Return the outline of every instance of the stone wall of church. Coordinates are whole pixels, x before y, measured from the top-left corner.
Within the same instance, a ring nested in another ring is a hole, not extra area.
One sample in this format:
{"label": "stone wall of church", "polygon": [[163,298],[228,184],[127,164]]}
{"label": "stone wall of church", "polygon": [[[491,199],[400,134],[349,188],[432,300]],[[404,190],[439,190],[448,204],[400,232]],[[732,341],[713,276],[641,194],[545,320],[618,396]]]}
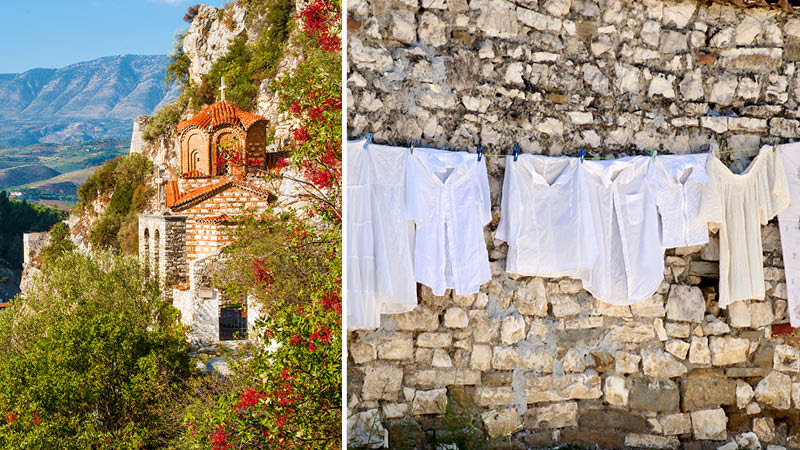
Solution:
{"label": "stone wall of church", "polygon": [[[443,442],[469,433],[475,424],[494,438],[511,437],[511,448],[568,442],[594,447],[702,448],[696,441],[712,440],[718,446],[739,437],[741,447],[771,444],[800,449],[800,334],[786,325],[786,288],[778,228],[774,222],[762,229],[767,299],[737,303],[722,311],[716,300],[719,251],[716,239],[704,247],[669,250],[665,256],[665,278],[655,297],[628,307],[612,307],[596,300],[571,279],[509,278],[504,270],[506,246],[492,237],[498,218],[504,161],[488,157],[494,221],[485,230],[494,277],[477,295],[436,297],[422,286],[415,312],[384,316],[379,330],[348,333],[348,407],[356,445],[381,442],[386,428],[391,449],[412,448],[422,442]],[[749,148],[800,139],[800,73],[800,18],[764,8],[739,9],[726,2],[586,0],[349,0],[348,135],[355,139],[371,131],[376,143],[473,151],[480,142],[489,152],[508,153],[515,141],[528,153],[576,155],[581,147],[593,155],[677,153]],[[736,171],[745,168],[755,151],[727,155],[724,161]]]}
{"label": "stone wall of church", "polygon": [[168,297],[172,294],[170,287],[174,284],[184,282],[187,275],[186,256],[186,216],[171,216],[140,214],[138,234],[139,240],[139,256],[141,261],[146,261],[152,273],[157,274],[160,282],[165,289]]}

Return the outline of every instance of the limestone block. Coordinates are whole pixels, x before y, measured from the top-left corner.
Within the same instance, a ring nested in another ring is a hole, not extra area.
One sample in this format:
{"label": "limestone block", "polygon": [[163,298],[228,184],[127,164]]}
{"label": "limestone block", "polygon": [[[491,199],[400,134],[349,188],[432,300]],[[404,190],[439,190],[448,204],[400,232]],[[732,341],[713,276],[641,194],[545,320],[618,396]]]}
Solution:
{"label": "limestone block", "polygon": [[546,376],[530,378],[526,380],[526,394],[528,403],[533,403],[559,401],[574,399],[587,399],[600,398],[602,395],[601,380],[599,376],[595,375],[579,374],[567,374],[560,377]]}
{"label": "limestone block", "polygon": [[436,368],[432,369],[418,369],[410,372],[407,378],[406,385],[427,388],[436,388],[454,385],[460,386],[467,385],[477,385],[481,384],[481,372],[476,370],[470,370],[462,368]]}
{"label": "limestone block", "polygon": [[439,316],[426,306],[419,305],[412,311],[406,313],[398,314],[392,316],[398,325],[397,329],[404,331],[435,331],[439,326]]}
{"label": "limestone block", "polygon": [[776,409],[789,409],[791,405],[792,381],[791,377],[775,370],[774,370],[759,382],[754,392],[756,400],[765,405],[770,406]]}
{"label": "limestone block", "polygon": [[465,310],[461,308],[457,307],[451,307],[446,310],[444,317],[444,326],[450,328],[463,328],[467,327],[469,322],[469,318]]}
{"label": "limestone block", "polygon": [[747,407],[750,403],[754,396],[754,392],[752,386],[748,383],[740,379],[736,380],[736,403],[738,408],[743,409]]}
{"label": "limestone block", "polygon": [[670,378],[682,376],[687,372],[686,366],[670,355],[659,349],[660,350],[646,350],[642,352],[643,371],[645,375],[658,378]]}
{"label": "limestone block", "polygon": [[403,369],[399,367],[388,365],[366,367],[362,390],[362,400],[392,400],[396,399],[401,387],[403,376]]}
{"label": "limestone block", "polygon": [[635,354],[619,351],[615,355],[615,371],[622,374],[637,373],[639,370],[639,362],[641,361],[641,357]]}
{"label": "limestone block", "polygon": [[625,447],[655,449],[678,449],[680,446],[680,442],[678,438],[674,436],[663,436],[648,434],[628,434],[625,438]]}
{"label": "limestone block", "polygon": [[557,17],[562,17],[568,14],[570,10],[571,6],[572,0],[546,0],[544,4],[544,9],[549,15]]}
{"label": "limestone block", "polygon": [[514,402],[514,393],[512,387],[508,386],[491,387],[485,386],[478,386],[475,391],[475,403],[479,406],[484,407],[488,407],[512,405]]}
{"label": "limestone block", "polygon": [[677,358],[682,360],[686,358],[690,347],[690,344],[682,340],[676,339],[672,339],[667,342],[665,346],[666,350],[671,354]]}
{"label": "limestone block", "polygon": [[692,412],[691,417],[693,433],[695,439],[702,440],[725,440],[727,437],[727,416],[722,408],[712,409]]}
{"label": "limestone block", "polygon": [[401,418],[407,415],[410,409],[409,404],[405,403],[386,403],[382,405],[382,410],[385,418],[390,419]]}
{"label": "limestone block", "polygon": [[507,316],[502,320],[501,331],[501,339],[503,343],[509,345],[517,343],[525,338],[525,326],[526,326],[524,318],[520,316]]}
{"label": "limestone block", "polygon": [[537,370],[541,373],[548,373],[552,372],[554,363],[554,357],[551,353],[544,349],[535,349],[521,348],[519,354],[519,363],[522,368],[528,370]]}
{"label": "limestone block", "polygon": [[686,323],[680,323],[668,322],[664,325],[668,336],[674,338],[689,338],[691,331],[690,325]]}
{"label": "limestone block", "polygon": [[758,437],[762,442],[772,442],[775,438],[775,430],[774,419],[770,417],[758,417],[753,420],[753,431]]}
{"label": "limestone block", "polygon": [[503,409],[499,410],[492,410],[482,415],[485,427],[488,434],[491,438],[495,438],[512,434],[514,432],[519,428],[519,423],[520,419],[518,414],[515,409]]}
{"label": "limestone block", "polygon": [[485,344],[474,344],[473,347],[470,360],[470,365],[472,369],[483,370],[488,370],[491,368],[492,352],[492,346]]}
{"label": "limestone block", "polygon": [[642,324],[634,322],[630,322],[622,325],[611,327],[611,335],[613,339],[625,343],[640,343],[649,341],[655,338],[655,333],[653,327],[650,325]]}
{"label": "limestone block", "polygon": [[514,347],[509,346],[505,347],[499,346],[495,346],[493,350],[492,365],[495,370],[510,370],[516,367],[518,363],[518,350]]}
{"label": "limestone block", "polygon": [[784,344],[779,344],[774,347],[773,364],[774,369],[784,372],[790,372],[795,373],[800,372],[800,349]]}
{"label": "limestone block", "polygon": [[360,365],[376,359],[377,357],[376,345],[364,342],[360,340],[356,340],[348,345],[348,350],[356,365]]}
{"label": "limestone block", "polygon": [[746,362],[751,342],[747,339],[736,338],[731,336],[720,337],[716,336],[709,337],[709,346],[712,358],[712,365],[717,366],[721,366],[738,364]]}
{"label": "limestone block", "polygon": [[678,385],[674,382],[668,379],[653,379],[645,377],[637,377],[631,379],[629,396],[629,407],[634,410],[657,411],[669,412],[678,410],[680,405],[680,394]]}
{"label": "limestone block", "polygon": [[735,441],[739,448],[746,449],[758,449],[762,448],[759,438],[756,433],[750,432],[746,432],[736,436]]}
{"label": "limestone block", "polygon": [[437,15],[429,11],[424,13],[423,13],[419,20],[418,33],[420,42],[435,47],[443,46],[448,41],[447,36],[447,23],[441,21]]}
{"label": "limestone block", "polygon": [[434,350],[431,364],[434,367],[448,368],[453,366],[451,357],[447,351],[443,349],[438,348]]}
{"label": "limestone block", "polygon": [[693,16],[697,5],[695,1],[687,0],[686,1],[674,3],[664,2],[663,7],[662,24],[669,26],[673,26],[680,29],[685,27],[689,22]]}
{"label": "limestone block", "polygon": [[698,365],[708,365],[712,363],[712,358],[707,337],[701,337],[693,336],[691,342],[690,346],[689,359],[690,363]]}
{"label": "limestone block", "polygon": [[556,403],[540,407],[533,407],[529,409],[525,416],[524,423],[526,428],[535,430],[538,429],[547,429],[573,427],[578,425],[578,406],[576,402],[564,402],[562,403]]}
{"label": "limestone block", "polygon": [[747,301],[740,301],[729,304],[727,310],[728,314],[728,321],[730,326],[740,328],[750,327],[752,323],[750,309]]}
{"label": "limestone block", "polygon": [[662,294],[657,294],[647,299],[630,305],[630,309],[634,317],[661,318],[665,317],[665,313],[664,298]]}
{"label": "limestone block", "polygon": [[524,315],[546,316],[548,312],[548,302],[545,284],[543,278],[533,278],[525,284],[519,287],[515,294],[513,302],[519,312]]}
{"label": "limestone block", "polygon": [[582,373],[585,369],[584,357],[582,352],[577,350],[574,348],[570,348],[567,352],[562,359],[562,368],[565,372],[578,373]]}
{"label": "limestone block", "polygon": [[347,428],[348,444],[360,448],[379,448],[383,447],[388,433],[381,423],[381,418],[377,408],[353,414],[347,418]]}
{"label": "limestone block", "polygon": [[629,391],[626,385],[625,378],[620,376],[608,376],[605,381],[605,401],[611,405],[628,406]]}
{"label": "limestone block", "polygon": [[481,11],[477,21],[477,27],[483,31],[487,36],[503,38],[514,38],[519,32],[519,25],[513,4],[504,0],[494,0],[489,2],[481,2]]}
{"label": "limestone block", "polygon": [[436,414],[443,414],[446,412],[448,400],[447,397],[447,389],[434,389],[425,391],[417,390],[414,397],[411,413],[413,415]]}
{"label": "limestone block", "polygon": [[417,346],[420,347],[434,348],[441,347],[449,347],[452,343],[452,336],[450,333],[442,332],[427,332],[423,333],[420,333],[417,338]]}
{"label": "limestone block", "polygon": [[387,340],[377,345],[377,354],[380,359],[395,360],[402,360],[412,358],[414,354],[413,339],[410,333],[395,333]]}
{"label": "limestone block", "polygon": [[682,407],[683,411],[695,411],[732,405],[736,403],[736,390],[737,386],[735,381],[721,376],[711,374],[706,376],[690,376],[682,380]]}
{"label": "limestone block", "polygon": [[702,322],[705,314],[705,302],[701,290],[695,286],[672,285],[667,300],[666,314],[669,320],[695,322]]}
{"label": "limestone block", "polygon": [[686,413],[678,413],[676,414],[663,415],[658,419],[661,426],[663,434],[668,436],[681,435],[691,433],[691,423],[690,414]]}

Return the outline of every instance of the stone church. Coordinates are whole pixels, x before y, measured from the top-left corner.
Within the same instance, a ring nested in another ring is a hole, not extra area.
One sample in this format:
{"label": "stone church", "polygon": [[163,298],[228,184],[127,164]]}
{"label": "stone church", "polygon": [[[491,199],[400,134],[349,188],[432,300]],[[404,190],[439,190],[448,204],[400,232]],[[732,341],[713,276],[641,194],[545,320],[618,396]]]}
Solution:
{"label": "stone church", "polygon": [[221,250],[231,243],[235,217],[244,213],[263,212],[277,199],[261,172],[270,168],[286,154],[282,152],[265,152],[268,120],[264,117],[244,111],[224,99],[224,88],[222,100],[206,107],[195,116],[178,124],[175,150],[179,157],[179,175],[168,178],[162,168],[156,175],[158,213],[139,215],[139,259],[148,262],[151,272],[158,278],[167,298],[181,311],[182,322],[191,328],[192,341],[199,344],[211,344],[223,340],[242,339],[260,314],[255,305],[248,305],[247,299],[225,299],[221,293],[211,287],[206,272],[219,261]]}

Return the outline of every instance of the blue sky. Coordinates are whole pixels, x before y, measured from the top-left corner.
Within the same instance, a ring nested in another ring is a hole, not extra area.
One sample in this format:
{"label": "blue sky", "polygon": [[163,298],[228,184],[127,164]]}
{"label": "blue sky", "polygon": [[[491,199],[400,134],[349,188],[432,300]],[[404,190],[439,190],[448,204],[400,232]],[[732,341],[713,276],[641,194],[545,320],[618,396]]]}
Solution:
{"label": "blue sky", "polygon": [[166,54],[171,51],[174,33],[189,26],[182,19],[188,7],[199,2],[219,7],[225,4],[224,0],[25,0],[27,1],[4,2],[2,22],[0,26],[0,73],[16,73],[39,67],[58,68],[71,64],[100,57],[124,54]]}

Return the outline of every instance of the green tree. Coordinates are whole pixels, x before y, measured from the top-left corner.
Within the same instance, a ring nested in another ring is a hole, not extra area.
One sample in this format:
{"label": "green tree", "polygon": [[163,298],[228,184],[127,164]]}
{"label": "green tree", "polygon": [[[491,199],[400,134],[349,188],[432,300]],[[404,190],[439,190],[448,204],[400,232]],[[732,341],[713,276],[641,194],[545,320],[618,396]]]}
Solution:
{"label": "green tree", "polygon": [[50,232],[50,244],[41,250],[40,256],[44,266],[49,266],[54,264],[56,259],[67,253],[71,252],[76,248],[70,238],[69,232],[69,228],[65,222],[59,222],[53,226]]}
{"label": "green tree", "polygon": [[180,401],[191,372],[185,334],[178,320],[178,311],[162,300],[157,284],[149,279],[145,270],[135,259],[102,253],[89,257],[73,252],[64,254],[45,267],[31,290],[0,314],[0,345],[4,349],[0,363],[0,448],[119,449],[162,448],[178,431],[171,426],[175,402]]}

